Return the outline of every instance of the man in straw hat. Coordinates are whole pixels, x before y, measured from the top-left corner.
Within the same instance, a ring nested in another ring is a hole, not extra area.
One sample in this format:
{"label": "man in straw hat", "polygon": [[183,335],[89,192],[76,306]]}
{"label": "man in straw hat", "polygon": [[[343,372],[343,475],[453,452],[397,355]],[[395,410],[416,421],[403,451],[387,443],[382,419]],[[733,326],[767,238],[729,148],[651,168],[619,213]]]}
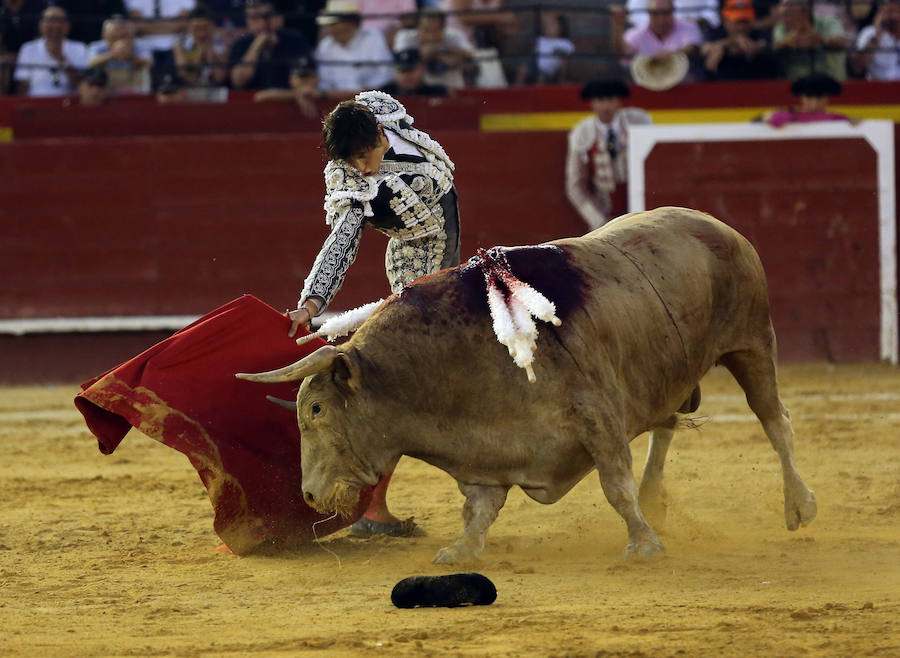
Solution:
{"label": "man in straw hat", "polygon": [[[305,281],[297,309],[286,314],[291,319],[290,336],[301,326],[309,326],[312,318],[322,313],[334,298],[356,256],[364,227],[368,224],[389,237],[385,261],[387,278],[392,292],[397,293],[417,278],[459,264],[459,213],[453,175],[455,166],[441,146],[426,133],[413,127],[413,119],[395,98],[381,91],[367,91],[339,104],[325,119],[323,127],[324,146],[330,160],[325,169],[326,194],[325,199],[326,221],[331,230]],[[375,487],[371,504],[362,518],[351,526],[351,536],[365,537],[377,534],[411,536],[422,533],[411,518],[401,521],[388,510],[385,497],[390,475]]]}
{"label": "man in straw hat", "polygon": [[569,133],[566,166],[566,193],[570,201],[591,229],[599,228],[611,218],[627,211],[627,164],[628,130],[631,125],[645,125],[651,123],[649,115],[641,109],[622,106],[622,102],[631,92],[622,80],[598,80],[587,83],[581,91],[581,98],[589,103],[593,115],[579,122]]}
{"label": "man in straw hat", "polygon": [[622,54],[633,58],[631,70],[636,83],[654,90],[666,89],[680,82],[688,73],[689,58],[696,54],[703,40],[700,28],[692,21],[675,17],[672,0],[651,0],[648,4],[649,20],[646,25],[635,27],[623,33],[625,17],[621,7],[611,8],[613,46]]}
{"label": "man in straw hat", "polygon": [[356,92],[367,89],[378,89],[393,80],[392,63],[392,54],[381,31],[375,28],[361,26],[362,19],[357,2],[353,0],[329,0],[316,19],[323,34],[314,52],[319,65],[318,71],[320,89],[327,92],[348,91]]}

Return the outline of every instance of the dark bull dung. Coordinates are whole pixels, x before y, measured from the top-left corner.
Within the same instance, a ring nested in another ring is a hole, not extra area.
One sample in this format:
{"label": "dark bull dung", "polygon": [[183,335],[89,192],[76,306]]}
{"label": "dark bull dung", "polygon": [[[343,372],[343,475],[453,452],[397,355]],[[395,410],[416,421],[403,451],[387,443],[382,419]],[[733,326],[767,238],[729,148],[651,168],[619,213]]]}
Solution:
{"label": "dark bull dung", "polygon": [[486,577],[478,573],[458,573],[449,575],[431,576],[415,576],[404,579],[397,583],[391,593],[392,603],[399,608],[430,607],[457,607],[469,605],[489,605],[497,599],[497,592],[493,583]]}

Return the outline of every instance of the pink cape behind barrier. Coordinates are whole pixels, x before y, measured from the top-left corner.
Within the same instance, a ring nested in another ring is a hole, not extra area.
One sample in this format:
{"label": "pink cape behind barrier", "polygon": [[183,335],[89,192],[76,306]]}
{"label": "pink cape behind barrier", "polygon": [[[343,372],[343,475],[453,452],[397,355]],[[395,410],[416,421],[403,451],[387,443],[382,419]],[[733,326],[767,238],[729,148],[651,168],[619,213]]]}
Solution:
{"label": "pink cape behind barrier", "polygon": [[[257,372],[283,367],[326,344],[319,338],[300,347],[287,334],[289,324],[281,313],[248,294],[215,310],[132,359],[84,384],[74,401],[104,454],[111,454],[132,427],[187,456],[207,489],[214,511],[214,530],[230,550],[240,555],[262,545],[294,545],[314,539],[312,523],[327,518],[304,504],[301,490],[300,435],[295,414],[266,400],[267,395],[294,400],[299,383],[261,384],[235,379],[235,372]],[[366,489],[355,514],[347,519],[336,518],[315,527],[318,538],[348,525],[361,516],[371,496],[371,489]]]}

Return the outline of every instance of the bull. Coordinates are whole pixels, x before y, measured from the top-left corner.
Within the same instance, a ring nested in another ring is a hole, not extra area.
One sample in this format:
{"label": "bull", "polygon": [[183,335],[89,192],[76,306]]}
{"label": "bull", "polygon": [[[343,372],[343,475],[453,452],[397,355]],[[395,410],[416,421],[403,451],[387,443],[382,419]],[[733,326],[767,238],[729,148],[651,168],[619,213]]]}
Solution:
{"label": "bull", "polygon": [[[472,263],[426,276],[385,301],[346,344],[325,346],[284,369],[238,377],[265,382],[302,381],[296,402],[301,433],[302,486],[306,502],[321,512],[351,513],[362,489],[392,471],[402,455],[421,459],[451,474],[464,496],[464,530],[455,543],[437,552],[435,563],[462,563],[477,560],[484,547],[486,535],[513,485],[541,504],[555,503],[595,468],[606,498],[627,524],[627,555],[647,559],[665,550],[646,518],[661,523],[667,503],[662,470],[681,413],[697,409],[700,378],[718,362],[736,378],[782,464],[785,523],[789,531],[811,523],[817,511],[815,497],[795,469],[791,417],[779,398],[776,377],[776,338],[771,322],[765,275],[755,248],[735,230],[707,214],[685,208],[667,207],[623,216],[584,236],[503,250],[513,274],[554,301],[561,326],[541,325],[533,367],[537,382],[531,385],[493,335],[482,272]],[[633,478],[630,440],[651,431],[640,489]]]}

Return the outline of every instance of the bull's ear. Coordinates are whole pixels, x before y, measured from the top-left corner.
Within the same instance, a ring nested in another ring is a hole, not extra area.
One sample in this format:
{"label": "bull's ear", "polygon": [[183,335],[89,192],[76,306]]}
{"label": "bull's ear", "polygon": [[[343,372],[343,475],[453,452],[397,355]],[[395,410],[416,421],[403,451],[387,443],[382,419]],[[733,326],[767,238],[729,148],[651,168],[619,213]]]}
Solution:
{"label": "bull's ear", "polygon": [[354,349],[347,351],[339,351],[332,365],[333,380],[340,386],[350,391],[357,391],[361,385],[361,375],[358,355]]}

